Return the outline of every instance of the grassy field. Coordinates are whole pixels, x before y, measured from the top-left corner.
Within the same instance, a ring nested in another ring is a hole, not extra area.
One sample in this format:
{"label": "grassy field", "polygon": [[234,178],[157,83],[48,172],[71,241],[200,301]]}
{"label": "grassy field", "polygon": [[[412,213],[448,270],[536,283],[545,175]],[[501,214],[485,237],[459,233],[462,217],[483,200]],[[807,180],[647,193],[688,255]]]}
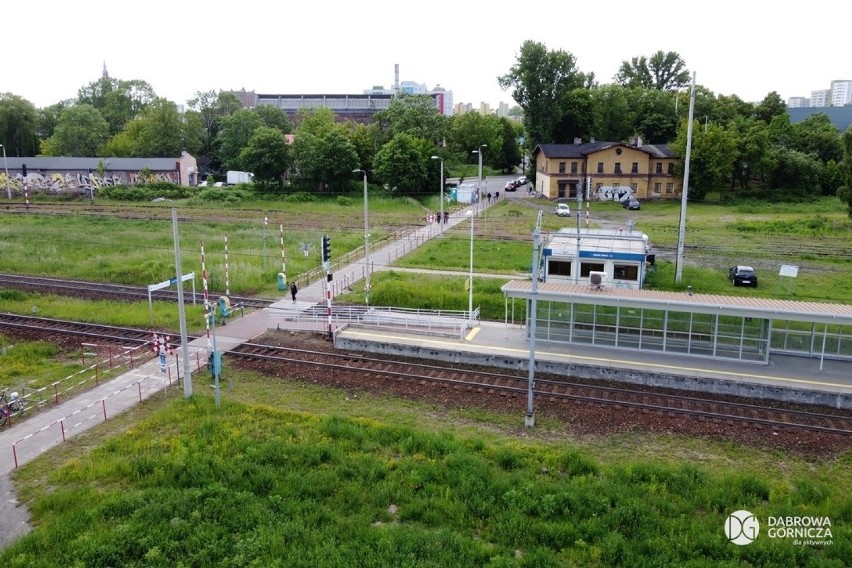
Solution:
{"label": "grassy field", "polygon": [[[202,385],[191,400],[156,397],[55,449],[15,472],[17,496],[32,511],[34,531],[0,554],[2,566],[631,566],[847,566],[852,558],[852,453],[828,459],[673,434],[578,435],[572,424],[540,412],[535,429],[522,429],[522,404],[515,413],[423,403],[260,376],[228,367],[236,387],[218,411]],[[731,289],[723,271],[730,258],[766,258],[804,266],[791,296],[849,302],[850,258],[844,255],[852,228],[841,208],[823,199],[805,219],[797,205],[699,204],[690,208],[689,227],[705,244],[714,239],[731,249],[684,267],[684,282],[701,291],[751,294],[753,290]],[[199,241],[204,238],[212,289],[224,288],[222,235],[229,235],[232,292],[274,294],[280,258],[276,214],[285,219],[288,274],[316,268],[320,234],[331,234],[336,256],[363,244],[362,205],[337,202],[287,205],[287,216],[264,202],[252,211],[187,213],[180,223],[185,271],[200,270]],[[0,214],[0,271],[35,273],[143,285],[169,278],[174,270],[170,221]],[[551,232],[563,225],[546,202],[530,199],[530,205],[501,203],[475,222],[475,271],[502,274],[507,278],[475,277],[474,300],[486,319],[503,319],[502,283],[529,269],[537,206],[544,208],[543,229]],[[389,269],[373,276],[372,303],[438,309],[467,309],[463,275],[428,276]],[[0,310],[137,327],[151,327],[147,303],[89,302],[0,290]],[[834,544],[801,547],[788,539],[760,538],[747,547],[729,544],[722,529],[728,513],[745,508],[761,517],[791,515],[829,516]],[[75,356],[38,342],[14,342],[0,337],[0,383],[28,380],[45,383],[80,368]],[[399,261],[403,268],[437,268],[466,273],[469,267],[469,225],[463,222],[443,239],[434,239]],[[376,199],[374,238],[416,221],[436,204]],[[672,203],[643,203],[636,226],[662,246],[671,246],[678,210]],[[623,223],[630,215],[616,204],[596,204],[592,222]],[[154,327],[176,329],[176,310],[172,304],[155,302]],[[663,260],[649,280],[651,286],[672,290],[674,267]],[[763,280],[757,294],[773,296],[778,286],[758,263]],[[200,308],[189,307],[190,332],[204,328]],[[779,257],[778,243],[797,242],[796,256]],[[262,252],[264,212],[269,215],[266,268]],[[363,302],[363,289],[357,288],[337,301]],[[815,253],[820,245],[839,251],[830,256]],[[301,242],[316,242],[304,259]]]}
{"label": "grassy field", "polygon": [[[440,406],[291,382],[230,370],[237,386],[217,411],[210,396],[156,398],[87,432],[25,466],[15,474],[20,498],[32,511],[35,530],[0,555],[2,566],[458,566],[845,566],[852,555],[852,509],[850,456],[821,461],[675,435],[628,434],[577,438],[567,425],[543,414],[536,429],[519,431],[522,409],[513,414]],[[742,507],[759,515],[815,515],[831,517],[834,544],[823,546],[796,546],[791,539],[759,538],[747,547],[728,543],[722,528],[727,514]]]}

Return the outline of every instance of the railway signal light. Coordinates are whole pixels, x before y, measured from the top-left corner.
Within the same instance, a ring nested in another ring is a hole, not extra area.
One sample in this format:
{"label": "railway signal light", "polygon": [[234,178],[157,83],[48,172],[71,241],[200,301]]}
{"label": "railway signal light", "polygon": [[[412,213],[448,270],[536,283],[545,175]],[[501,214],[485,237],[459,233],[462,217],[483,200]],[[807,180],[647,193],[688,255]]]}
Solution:
{"label": "railway signal light", "polygon": [[26,164],[22,164],[22,175],[25,179],[27,175],[27,166]]}
{"label": "railway signal light", "polygon": [[329,262],[331,258],[331,245],[330,238],[327,234],[322,237],[322,258],[323,262]]}

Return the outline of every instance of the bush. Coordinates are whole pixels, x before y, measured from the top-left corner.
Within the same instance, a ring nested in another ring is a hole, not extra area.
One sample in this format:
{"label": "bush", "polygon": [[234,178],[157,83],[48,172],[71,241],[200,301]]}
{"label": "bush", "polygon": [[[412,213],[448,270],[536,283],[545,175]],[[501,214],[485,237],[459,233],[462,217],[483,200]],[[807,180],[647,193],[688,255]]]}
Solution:
{"label": "bush", "polygon": [[157,182],[152,184],[131,186],[119,185],[101,188],[97,191],[97,195],[102,198],[120,201],[150,201],[156,198],[177,199],[183,199],[191,196],[194,192],[193,188],[172,183],[164,182]]}
{"label": "bush", "polygon": [[224,188],[210,188],[202,191],[188,201],[189,203],[195,205],[212,202],[231,205],[239,204],[242,201],[251,199],[251,193],[246,191]]}

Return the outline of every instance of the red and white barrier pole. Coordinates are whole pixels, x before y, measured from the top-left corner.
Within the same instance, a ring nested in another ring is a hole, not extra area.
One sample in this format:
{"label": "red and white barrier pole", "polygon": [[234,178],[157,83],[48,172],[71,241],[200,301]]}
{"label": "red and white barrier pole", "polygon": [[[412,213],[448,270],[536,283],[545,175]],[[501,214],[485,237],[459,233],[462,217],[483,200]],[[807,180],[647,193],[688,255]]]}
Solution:
{"label": "red and white barrier pole", "polygon": [[229,271],[228,248],[228,238],[226,233],[224,239],[224,247],[225,269],[225,295],[230,297],[229,280]]}

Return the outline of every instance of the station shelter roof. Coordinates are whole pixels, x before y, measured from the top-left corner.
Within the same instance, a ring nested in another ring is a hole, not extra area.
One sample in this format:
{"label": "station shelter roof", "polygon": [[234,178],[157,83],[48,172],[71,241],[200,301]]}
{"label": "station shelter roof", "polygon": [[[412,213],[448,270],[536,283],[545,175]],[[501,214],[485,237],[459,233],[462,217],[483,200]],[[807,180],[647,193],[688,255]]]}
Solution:
{"label": "station shelter roof", "polygon": [[[601,305],[725,315],[782,320],[799,321],[852,326],[852,304],[827,303],[709,294],[689,294],[685,292],[671,292],[603,287],[599,289],[583,284],[572,284],[561,282],[538,283],[536,294],[538,300],[557,302],[572,302]],[[530,299],[532,294],[532,280],[512,280],[504,285],[501,289],[507,298]]]}
{"label": "station shelter roof", "polygon": [[[649,247],[647,236],[639,232],[625,232],[620,230],[580,229],[579,248],[579,256],[583,258],[616,258],[644,260]],[[558,257],[576,257],[578,248],[577,229],[562,229],[558,232],[553,234],[545,249],[549,251],[546,255]]]}

